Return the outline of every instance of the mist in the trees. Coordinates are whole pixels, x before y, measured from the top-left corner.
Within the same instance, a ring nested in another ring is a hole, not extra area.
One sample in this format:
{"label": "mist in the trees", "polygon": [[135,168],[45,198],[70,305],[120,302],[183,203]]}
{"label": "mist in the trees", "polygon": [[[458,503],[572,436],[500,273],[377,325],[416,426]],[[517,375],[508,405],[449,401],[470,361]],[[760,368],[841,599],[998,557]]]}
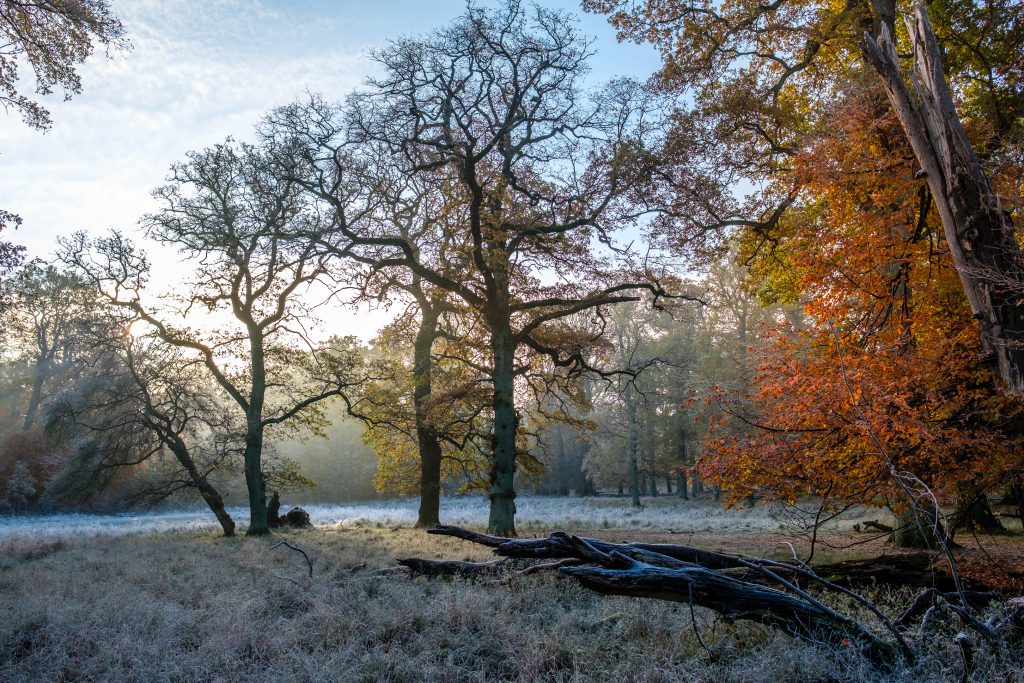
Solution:
{"label": "mist in the trees", "polygon": [[[323,63],[371,74],[349,92],[296,92],[241,128],[178,150],[135,225],[69,225],[48,254],[31,254],[11,241],[28,228],[29,209],[0,210],[0,614],[0,679],[449,680],[1016,680],[1024,670],[1020,530],[1024,521],[1023,274],[1017,228],[1024,203],[1024,5],[1010,1],[689,3],[672,0],[583,0],[583,10],[607,17],[617,38],[658,53],[659,71],[627,78],[570,7],[501,0],[465,5],[455,17],[390,37],[352,61],[333,53]],[[115,83],[87,58],[96,49],[121,50],[134,26],[103,0],[5,4],[0,11],[0,105],[40,132],[59,111],[51,89],[77,98],[87,83]],[[245,26],[283,28],[283,16],[341,21],[338,8],[257,1],[222,12],[255,10]],[[234,24],[194,30],[230,59]],[[349,7],[343,21],[399,22],[391,8]],[[220,100],[198,77],[189,101]],[[85,136],[53,126],[70,151]],[[165,76],[154,62],[145,70],[155,88]],[[191,37],[162,56],[190,54]],[[58,181],[42,166],[33,182]],[[636,598],[611,604],[594,593]]]}

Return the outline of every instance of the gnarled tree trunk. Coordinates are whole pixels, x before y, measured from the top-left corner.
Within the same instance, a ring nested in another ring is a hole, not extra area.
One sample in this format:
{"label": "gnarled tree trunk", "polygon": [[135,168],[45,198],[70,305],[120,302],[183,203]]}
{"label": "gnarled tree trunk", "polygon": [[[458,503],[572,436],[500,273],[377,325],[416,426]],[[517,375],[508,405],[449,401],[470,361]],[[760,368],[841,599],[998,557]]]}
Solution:
{"label": "gnarled tree trunk", "polygon": [[901,68],[889,28],[883,24],[877,41],[865,34],[864,55],[878,73],[920,164],[942,220],[946,241],[979,328],[983,349],[1010,392],[1024,394],[1024,309],[1020,304],[1019,290],[1024,280],[1024,266],[1010,216],[1002,208],[968,140],[957,114],[943,70],[939,49],[924,6],[920,0],[914,5],[915,21],[907,21],[915,62],[908,86]]}

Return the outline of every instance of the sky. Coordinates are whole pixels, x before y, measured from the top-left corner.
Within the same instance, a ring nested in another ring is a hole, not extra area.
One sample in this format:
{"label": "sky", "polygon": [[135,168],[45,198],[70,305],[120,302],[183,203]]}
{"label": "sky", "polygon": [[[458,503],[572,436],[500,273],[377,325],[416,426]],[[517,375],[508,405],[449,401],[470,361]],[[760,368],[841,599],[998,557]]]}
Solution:
{"label": "sky", "polygon": [[[153,287],[169,288],[180,282],[182,269],[174,253],[148,243],[137,231],[137,220],[156,206],[149,192],[164,182],[169,166],[189,152],[215,144],[229,135],[241,140],[250,138],[257,120],[270,108],[292,101],[309,91],[322,93],[327,99],[341,99],[376,72],[368,52],[396,37],[426,33],[449,22],[466,9],[462,0],[302,0],[110,0],[115,14],[123,20],[133,49],[107,58],[100,51],[80,67],[84,91],[66,103],[59,95],[42,99],[53,117],[53,128],[45,134],[24,125],[15,113],[0,114],[0,208],[19,214],[24,220],[22,227],[4,238],[27,246],[30,257],[49,258],[58,237],[81,229],[97,235],[113,227],[133,235],[154,257]],[[583,32],[595,39],[590,82],[596,85],[618,75],[647,79],[660,63],[652,47],[618,43],[604,16],[584,14],[572,0],[542,2],[578,14]],[[369,338],[387,315],[361,312],[348,325],[357,336]],[[23,91],[30,89],[31,71],[23,70]]]}

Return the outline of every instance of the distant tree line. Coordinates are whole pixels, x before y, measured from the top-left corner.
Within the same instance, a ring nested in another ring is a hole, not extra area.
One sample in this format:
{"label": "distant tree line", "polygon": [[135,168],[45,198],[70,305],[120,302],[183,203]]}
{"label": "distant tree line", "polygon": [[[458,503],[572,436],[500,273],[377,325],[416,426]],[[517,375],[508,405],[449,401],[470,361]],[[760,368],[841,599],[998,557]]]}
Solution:
{"label": "distant tree line", "polygon": [[[623,38],[654,43],[665,65],[648,84],[621,78],[593,89],[583,86],[592,47],[571,15],[511,1],[491,10],[472,5],[450,25],[422,37],[398,39],[372,54],[381,74],[337,104],[315,94],[266,114],[251,142],[227,141],[188,155],[153,193],[159,208],[139,221],[146,238],[178,252],[187,268],[170,297],[151,291],[148,256],[122,232],[62,239],[52,264],[22,264],[19,249],[3,244],[5,342],[1,381],[9,387],[0,468],[11,507],[117,489],[133,500],[157,500],[186,490],[200,495],[229,535],[235,531],[221,491],[244,479],[251,535],[267,534],[267,488],[308,486],[292,444],[357,420],[375,457],[378,489],[420,495],[419,526],[440,524],[442,491],[483,490],[490,501],[489,533],[515,535],[516,491],[595,493],[700,495],[704,490],[729,502],[812,500],[832,512],[857,503],[909,511],[908,488],[953,505],[952,527],[997,527],[987,497],[1004,492],[1024,511],[1021,481],[1021,260],[1013,228],[1021,203],[1022,9],[1012,2],[948,3],[931,16],[919,5],[914,20],[916,75],[909,86],[893,43],[896,3],[808,4],[805,12],[777,4],[696,9],[684,3],[587,1],[585,7],[608,14]],[[323,333],[318,317],[336,303],[387,306],[397,314],[371,344]],[[102,2],[93,9],[91,42],[115,45],[122,35]]]}

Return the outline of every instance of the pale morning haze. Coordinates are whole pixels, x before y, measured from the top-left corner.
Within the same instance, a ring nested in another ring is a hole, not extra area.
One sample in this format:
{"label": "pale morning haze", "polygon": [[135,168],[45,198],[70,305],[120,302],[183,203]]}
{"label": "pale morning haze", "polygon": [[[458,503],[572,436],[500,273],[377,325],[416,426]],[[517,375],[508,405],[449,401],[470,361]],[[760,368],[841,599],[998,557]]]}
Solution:
{"label": "pale morning haze", "polygon": [[[21,216],[25,223],[8,238],[27,247],[31,257],[50,258],[58,236],[81,230],[96,234],[111,228],[123,229],[144,245],[153,258],[153,291],[179,283],[182,270],[174,252],[148,243],[135,226],[139,217],[156,207],[149,192],[164,181],[169,165],[184,158],[187,152],[213,145],[229,136],[245,141],[264,112],[314,91],[336,101],[360,86],[376,69],[369,53],[394,38],[424,33],[448,23],[466,9],[459,0],[355,2],[288,2],[265,0],[121,0],[110,5],[125,27],[133,49],[105,57],[101,49],[80,68],[84,92],[65,103],[58,95],[42,98],[54,117],[52,129],[44,134],[21,123],[16,113],[7,112],[0,134],[0,206]],[[660,65],[657,53],[651,46],[619,43],[605,17],[585,13],[573,2],[546,2],[542,5],[577,12],[583,31],[595,40],[589,81],[595,85],[615,76],[647,77]],[[376,311],[324,313],[332,330],[369,338],[388,316]]]}

